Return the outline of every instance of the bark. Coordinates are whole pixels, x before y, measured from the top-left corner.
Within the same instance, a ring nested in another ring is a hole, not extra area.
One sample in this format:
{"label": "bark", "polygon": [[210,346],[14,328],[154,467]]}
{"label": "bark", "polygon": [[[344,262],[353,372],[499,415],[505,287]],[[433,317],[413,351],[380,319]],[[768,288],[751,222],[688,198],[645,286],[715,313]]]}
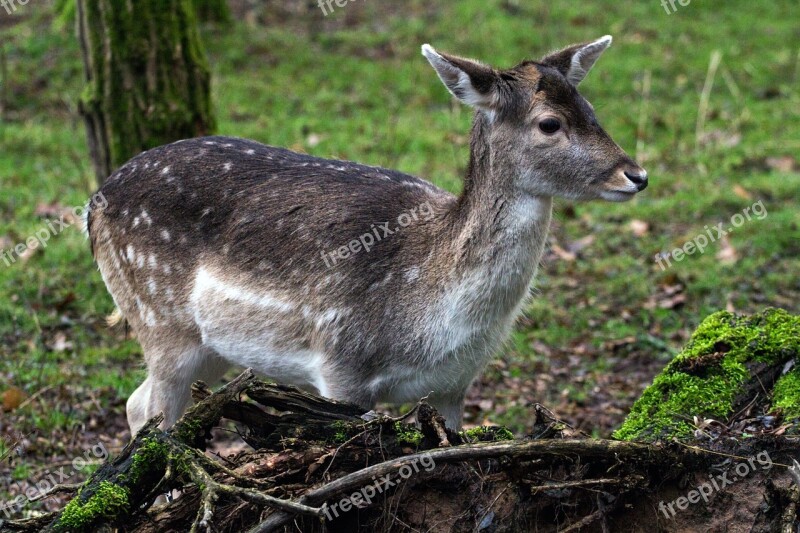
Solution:
{"label": "bark", "polygon": [[[487,428],[456,434],[445,429],[439,413],[423,402],[413,412],[421,428],[402,421],[311,395],[292,387],[265,384],[247,372],[215,393],[199,382],[192,391],[197,404],[169,431],[158,430],[158,419],[151,420],[118,457],[102,466],[85,484],[63,511],[31,521],[5,524],[8,531],[93,531],[106,526],[132,532],[207,531],[237,532],[306,531],[578,531],[640,531],[642,523],[660,531],[710,530],[791,531],[797,526],[798,490],[785,467],[800,450],[797,438],[718,445],[712,450],[677,442],[654,444],[584,438],[541,408],[534,423],[534,437],[509,441],[503,429]],[[224,459],[202,452],[211,431],[224,418],[234,421],[253,450]],[[687,503],[692,489],[727,470],[730,483],[707,494],[705,500]],[[744,476],[733,467],[768,451],[772,468],[753,468]],[[156,495],[178,488],[181,496],[165,506],[151,506]]]}
{"label": "bark", "polygon": [[199,20],[204,22],[225,23],[229,23],[232,19],[230,10],[226,0],[192,0],[195,11]]}
{"label": "bark", "polygon": [[117,0],[77,0],[78,31],[84,62],[86,85],[79,102],[79,109],[85,121],[88,145],[98,183],[102,183],[109,174],[130,158],[144,150],[177,140],[211,133],[215,125],[210,102],[210,75],[196,25],[194,10],[190,0],[143,0],[132,2]]}

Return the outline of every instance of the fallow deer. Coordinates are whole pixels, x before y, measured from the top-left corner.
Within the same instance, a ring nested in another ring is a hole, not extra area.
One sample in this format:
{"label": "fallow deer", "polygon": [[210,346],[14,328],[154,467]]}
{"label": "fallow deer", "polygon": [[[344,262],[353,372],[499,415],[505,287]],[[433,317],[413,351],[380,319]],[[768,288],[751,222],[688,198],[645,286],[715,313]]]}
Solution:
{"label": "fallow deer", "polygon": [[101,189],[108,206],[90,211],[87,224],[95,257],[108,290],[142,346],[149,375],[127,401],[128,424],[135,433],[149,417],[164,413],[163,427],[172,425],[188,405],[193,380],[217,381],[231,364],[251,368],[268,377],[371,409],[376,402],[410,402],[428,395],[452,428],[460,427],[466,389],[505,339],[527,298],[543,252],[551,217],[552,199],[627,201],[647,185],[646,173],[615,143],[598,123],[591,105],[575,89],[612,40],[608,36],[502,70],[437,51],[427,44],[421,50],[451,94],[474,109],[469,162],[461,195],[452,195],[424,180],[392,170],[314,157],[237,138],[207,137],[181,141],[141,153],[112,174]]}

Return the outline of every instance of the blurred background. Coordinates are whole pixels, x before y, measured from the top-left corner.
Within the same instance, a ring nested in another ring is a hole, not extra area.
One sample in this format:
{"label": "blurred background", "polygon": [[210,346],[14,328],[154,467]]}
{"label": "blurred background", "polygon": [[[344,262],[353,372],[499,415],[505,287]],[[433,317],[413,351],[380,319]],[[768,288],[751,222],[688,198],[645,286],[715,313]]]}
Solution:
{"label": "blurred background", "polygon": [[[242,137],[323,157],[354,160],[419,175],[454,193],[459,191],[467,163],[470,110],[454,102],[420,53],[420,44],[505,67],[567,45],[612,34],[615,41],[580,87],[608,133],[649,171],[650,187],[629,204],[557,202],[554,225],[533,298],[510,341],[468,393],[466,424],[503,424],[519,435],[531,429],[534,403],[542,403],[568,422],[594,436],[608,437],[651,378],[674,356],[704,316],[721,308],[748,314],[770,306],[800,312],[800,162],[800,18],[795,0],[710,2],[608,1],[564,2],[497,0],[427,1],[353,0],[323,7],[308,1],[233,0],[209,3],[194,0],[199,44],[211,78],[209,132]],[[100,441],[113,454],[129,439],[123,404],[144,376],[140,348],[123,327],[108,328],[104,319],[114,309],[75,216],[98,186],[79,104],[88,92],[72,0],[0,1],[0,459],[0,502],[6,501],[57,464],[66,463]],[[721,223],[731,232],[686,257],[665,256]],[[9,252],[55,220],[62,220],[45,245]],[[25,512],[53,505],[52,499],[27,505]],[[748,209],[753,216],[732,227]],[[125,98],[124,90],[105,97]]]}

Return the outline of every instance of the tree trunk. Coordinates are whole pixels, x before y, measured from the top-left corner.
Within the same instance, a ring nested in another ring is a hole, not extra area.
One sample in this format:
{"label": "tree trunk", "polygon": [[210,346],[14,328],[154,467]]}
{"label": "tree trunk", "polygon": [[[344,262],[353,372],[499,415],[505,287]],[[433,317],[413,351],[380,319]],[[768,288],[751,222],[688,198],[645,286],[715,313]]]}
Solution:
{"label": "tree trunk", "polygon": [[110,173],[130,158],[144,150],[181,139],[209,134],[215,125],[210,102],[210,73],[197,30],[194,9],[190,0],[139,0],[132,2],[117,0],[77,0],[78,31],[83,57],[87,84],[80,99],[79,108],[86,124],[88,146],[98,182],[102,183]]}
{"label": "tree trunk", "polygon": [[203,22],[224,23],[230,23],[232,18],[230,10],[226,0],[192,0],[198,19]]}

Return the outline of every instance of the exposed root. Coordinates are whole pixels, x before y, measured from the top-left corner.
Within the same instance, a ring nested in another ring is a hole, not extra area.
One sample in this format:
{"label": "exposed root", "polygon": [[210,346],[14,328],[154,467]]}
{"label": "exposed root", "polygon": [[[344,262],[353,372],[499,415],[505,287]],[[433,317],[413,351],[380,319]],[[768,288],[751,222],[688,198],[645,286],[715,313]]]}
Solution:
{"label": "exposed root", "polygon": [[[498,532],[526,529],[576,531],[584,528],[619,531],[625,515],[638,505],[652,520],[659,499],[674,500],[674,492],[663,498],[657,492],[674,486],[690,472],[704,472],[722,453],[684,444],[652,444],[584,438],[543,408],[538,410],[534,432],[551,438],[508,440],[506,434],[486,429],[476,432],[484,442],[461,444],[462,436],[446,430],[442,417],[424,401],[415,408],[419,429],[396,418],[362,413],[359,407],[325,400],[294,388],[262,383],[247,371],[214,394],[202,383],[192,388],[196,403],[170,431],[158,429],[159,417],[148,422],[119,456],[96,471],[62,512],[35,520],[0,524],[1,531],[92,531],[107,526],[138,533],[177,530],[263,533],[282,530],[286,526],[312,532],[328,530],[324,521],[343,521],[335,530],[378,531],[396,526],[433,531],[471,530],[491,527]],[[242,437],[256,449],[223,463],[204,453],[206,438],[223,417],[237,422],[245,431]],[[793,531],[800,499],[796,485],[779,490],[764,523],[774,530]],[[799,447],[793,439],[783,439],[774,449],[775,475],[790,477],[785,470],[778,470],[780,454],[796,454]],[[152,507],[157,495],[177,489],[182,495],[165,506]]]}

